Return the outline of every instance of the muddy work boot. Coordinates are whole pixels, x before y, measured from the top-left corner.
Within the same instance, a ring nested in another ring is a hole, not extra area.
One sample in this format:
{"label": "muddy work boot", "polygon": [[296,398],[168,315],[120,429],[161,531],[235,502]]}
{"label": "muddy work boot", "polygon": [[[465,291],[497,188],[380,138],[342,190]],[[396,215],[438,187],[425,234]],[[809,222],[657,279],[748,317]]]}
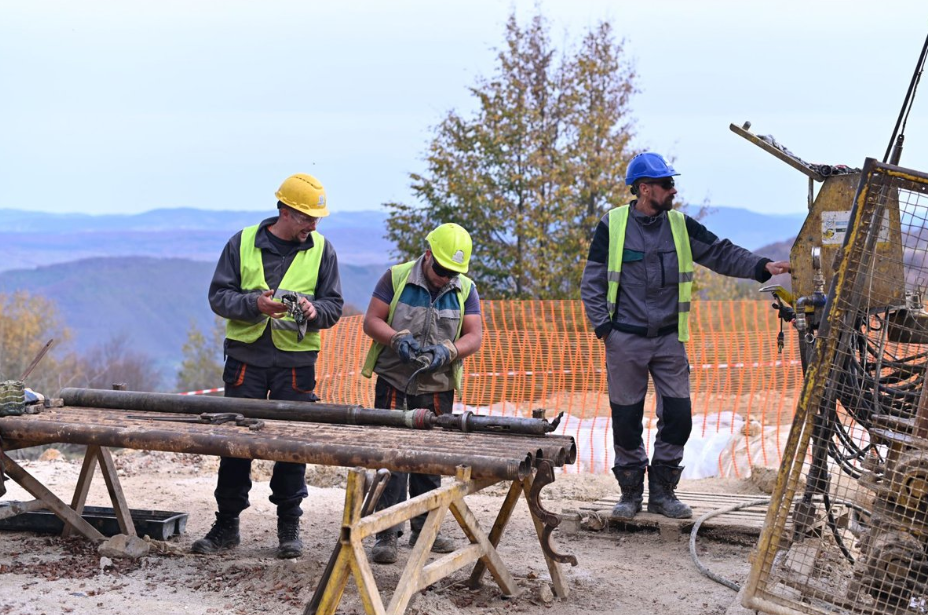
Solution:
{"label": "muddy work boot", "polygon": [[393,531],[380,532],[376,536],[376,541],[372,549],[371,558],[374,563],[381,564],[391,564],[396,562],[398,558],[397,539],[397,534]]}
{"label": "muddy work boot", "polygon": [[[447,537],[443,536],[439,533],[436,537],[431,547],[431,552],[438,553],[450,553],[456,550],[455,544],[453,540]],[[418,540],[419,536],[419,532],[413,531],[410,536],[409,543],[409,547],[414,547]]]}
{"label": "muddy work boot", "polygon": [[647,508],[648,512],[661,514],[669,518],[682,519],[692,517],[692,511],[690,507],[679,500],[675,495],[674,491],[680,479],[683,468],[679,466],[661,465],[651,465],[648,469],[649,496]]}
{"label": "muddy work boot", "polygon": [[611,516],[616,519],[631,520],[642,508],[645,471],[645,467],[637,465],[620,465],[612,468],[621,489],[621,498],[612,511]]}
{"label": "muddy work boot", "polygon": [[302,553],[303,544],[300,537],[300,524],[299,517],[278,517],[277,530],[279,545],[275,556],[279,559],[290,559],[300,557]]}
{"label": "muddy work boot", "polygon": [[219,551],[229,549],[240,544],[239,523],[239,518],[237,517],[216,513],[216,520],[205,537],[194,542],[191,548],[192,553],[205,554],[213,554]]}

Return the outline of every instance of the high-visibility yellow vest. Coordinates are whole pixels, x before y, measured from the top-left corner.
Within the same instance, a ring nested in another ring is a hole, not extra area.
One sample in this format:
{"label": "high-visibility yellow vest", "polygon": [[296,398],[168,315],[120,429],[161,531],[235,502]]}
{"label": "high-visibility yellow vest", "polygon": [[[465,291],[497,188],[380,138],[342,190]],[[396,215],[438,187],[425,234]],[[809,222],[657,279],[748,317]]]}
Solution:
{"label": "high-visibility yellow vest", "polygon": [[[236,320],[228,320],[226,326],[226,338],[246,343],[253,343],[259,339],[270,322],[272,340],[276,348],[285,351],[317,351],[321,348],[319,332],[309,331],[301,341],[297,341],[298,325],[289,314],[276,320],[266,316],[259,322],[254,324]],[[325,241],[323,236],[317,232],[312,231],[313,247],[298,252],[281,281],[276,296],[291,293],[313,300]],[[254,245],[259,225],[244,228],[241,238],[240,257],[241,287],[243,291],[269,290],[264,275],[264,268],[261,250]]]}
{"label": "high-visibility yellow vest", "polygon": [[[677,256],[679,269],[678,284],[678,338],[682,343],[689,340],[689,321],[692,287],[694,276],[694,266],[689,237],[686,227],[684,214],[675,210],[667,211]],[[610,319],[614,318],[618,294],[629,211],[629,204],[611,210],[609,214],[609,251],[607,267],[607,303]]]}
{"label": "high-visibility yellow vest", "polygon": [[[391,267],[391,277],[394,294],[389,309],[387,323],[392,325],[394,315],[396,307],[413,267],[419,261],[415,260]],[[460,288],[456,290],[461,315],[455,340],[460,337],[464,318],[465,301],[469,294],[473,283],[466,275],[460,275]],[[386,346],[373,340],[361,372],[364,377],[370,378],[376,365],[378,357]],[[451,365],[454,388],[460,392],[463,382],[463,361],[457,358]]]}

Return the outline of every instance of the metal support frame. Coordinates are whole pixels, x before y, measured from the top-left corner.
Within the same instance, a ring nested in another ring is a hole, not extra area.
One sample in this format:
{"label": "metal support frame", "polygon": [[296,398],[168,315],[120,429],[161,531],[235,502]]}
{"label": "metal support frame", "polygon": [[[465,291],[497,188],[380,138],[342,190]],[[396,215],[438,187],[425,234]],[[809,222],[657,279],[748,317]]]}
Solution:
{"label": "metal support frame", "polygon": [[[460,466],[452,483],[362,518],[361,507],[364,496],[364,468],[353,469],[349,473],[341,535],[341,549],[328,582],[315,591],[323,592],[316,611],[307,609],[303,615],[334,615],[350,578],[354,577],[367,615],[399,615],[405,611],[412,596],[418,591],[471,564],[475,564],[469,582],[472,587],[478,586],[484,573],[488,570],[505,595],[512,596],[520,591],[496,548],[521,494],[528,500],[532,494],[533,476],[513,480],[489,535],[484,532],[463,498],[498,482],[494,480],[472,480],[469,467]],[[363,539],[424,513],[429,514],[397,584],[389,604],[384,606],[363,543]],[[469,544],[428,563],[430,549],[449,510],[469,540]],[[542,548],[557,596],[566,597],[569,591],[558,562]],[[540,545],[545,545],[550,536],[530,506]]]}

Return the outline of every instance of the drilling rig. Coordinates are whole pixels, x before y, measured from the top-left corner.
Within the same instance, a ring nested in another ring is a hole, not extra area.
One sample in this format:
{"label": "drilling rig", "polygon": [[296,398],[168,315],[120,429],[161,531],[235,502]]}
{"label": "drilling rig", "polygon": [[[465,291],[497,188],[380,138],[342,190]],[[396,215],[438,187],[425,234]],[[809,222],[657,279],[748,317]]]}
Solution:
{"label": "drilling rig", "polygon": [[809,212],[791,250],[791,288],[767,287],[782,318],[797,329],[804,377],[803,388],[742,600],[746,608],[774,614],[846,614],[897,615],[928,612],[928,392],[924,386],[928,361],[928,311],[924,308],[928,281],[928,173],[899,166],[906,122],[928,52],[926,40],[883,161],[867,158],[861,168],[807,163],[769,136],[756,135],[748,122],[730,129],[804,174],[809,182]]}

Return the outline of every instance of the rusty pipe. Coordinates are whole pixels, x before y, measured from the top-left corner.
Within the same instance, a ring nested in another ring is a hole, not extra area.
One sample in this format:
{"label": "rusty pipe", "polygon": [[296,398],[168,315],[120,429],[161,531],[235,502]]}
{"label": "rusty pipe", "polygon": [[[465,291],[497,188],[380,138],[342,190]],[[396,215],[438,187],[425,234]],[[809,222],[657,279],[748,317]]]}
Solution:
{"label": "rusty pipe", "polygon": [[523,435],[544,435],[556,429],[564,413],[560,413],[552,423],[542,418],[529,418],[490,416],[480,415],[467,411],[459,414],[448,414],[438,415],[431,419],[434,426],[442,428],[467,432],[475,431],[505,433]]}
{"label": "rusty pipe", "polygon": [[429,410],[419,409],[408,411],[363,408],[359,406],[343,404],[329,404],[294,401],[192,396],[173,394],[76,388],[63,388],[59,394],[66,405],[112,409],[193,414],[234,412],[250,418],[350,425],[362,425],[427,429],[435,427],[462,432],[490,432],[514,435],[544,435],[556,430],[563,413],[550,423],[544,419],[477,415],[469,411],[459,414],[436,415]]}
{"label": "rusty pipe", "polygon": [[184,425],[183,430],[169,430],[159,423],[154,427],[99,425],[86,422],[76,423],[64,420],[39,420],[31,416],[18,417],[10,416],[3,419],[3,437],[27,441],[35,439],[58,442],[183,453],[188,453],[349,467],[360,466],[371,469],[385,468],[397,472],[454,475],[460,465],[470,466],[474,478],[521,480],[532,472],[534,458],[522,450],[515,450],[507,457],[495,457],[462,451],[439,452],[334,441],[322,441],[292,436],[288,433],[275,433],[269,428],[260,432],[223,425]]}
{"label": "rusty pipe", "polygon": [[364,408],[359,406],[295,401],[193,396],[174,394],[75,388],[63,388],[60,393],[65,405],[124,410],[131,410],[188,414],[235,412],[249,418],[351,425],[368,425],[422,429],[431,429],[430,411],[421,409],[406,412]]}

